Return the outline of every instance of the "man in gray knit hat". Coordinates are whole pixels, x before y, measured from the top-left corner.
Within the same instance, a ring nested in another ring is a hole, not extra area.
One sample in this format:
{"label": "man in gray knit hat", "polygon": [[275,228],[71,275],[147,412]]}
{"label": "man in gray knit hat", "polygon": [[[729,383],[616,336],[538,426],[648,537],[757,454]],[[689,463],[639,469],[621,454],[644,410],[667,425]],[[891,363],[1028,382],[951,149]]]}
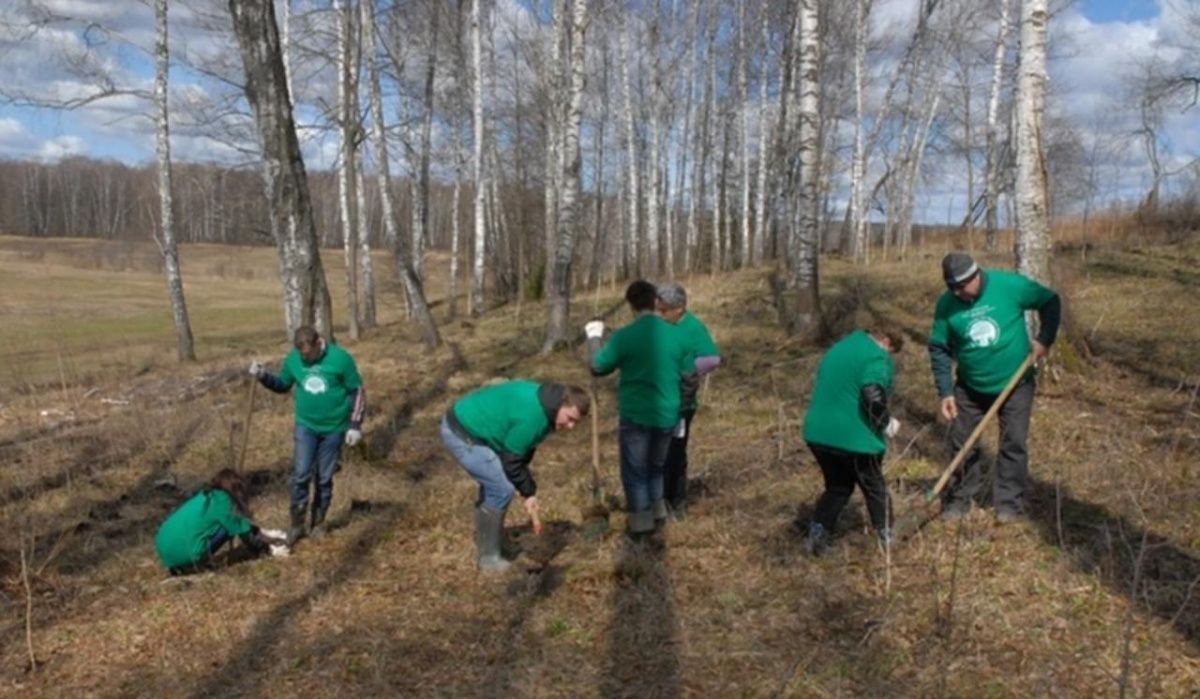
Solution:
{"label": "man in gray knit hat", "polygon": [[[956,252],[943,257],[942,270],[947,289],[937,301],[929,345],[933,375],[940,401],[939,414],[951,424],[950,439],[953,450],[958,451],[1031,351],[1037,359],[1043,358],[1056,337],[1061,315],[1061,303],[1056,292],[1020,274],[997,269],[983,269],[966,253]],[[997,521],[1003,524],[1025,515],[1025,494],[1028,478],[1028,457],[1026,445],[1035,387],[1035,371],[1031,368],[999,410],[1000,434],[993,498]],[[980,450],[976,446],[955,475],[943,499],[943,519],[956,520],[967,514],[980,483]],[[1038,335],[1031,343],[1025,320],[1025,311],[1036,311],[1040,319]]]}

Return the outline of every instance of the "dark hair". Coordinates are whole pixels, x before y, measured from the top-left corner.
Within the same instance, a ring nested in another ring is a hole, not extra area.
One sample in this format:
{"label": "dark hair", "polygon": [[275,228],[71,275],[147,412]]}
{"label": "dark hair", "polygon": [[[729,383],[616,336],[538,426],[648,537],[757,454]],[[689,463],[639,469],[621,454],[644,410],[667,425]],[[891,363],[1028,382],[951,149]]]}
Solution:
{"label": "dark hair", "polygon": [[586,417],[589,413],[591,402],[591,398],[587,391],[580,386],[568,384],[564,386],[563,406],[572,406],[578,408],[581,417]]}
{"label": "dark hair", "polygon": [[875,337],[888,340],[891,346],[890,352],[897,355],[902,349],[905,343],[904,335],[896,330],[889,328],[877,329],[869,331]]}
{"label": "dark hair", "polygon": [[296,329],[293,336],[293,343],[298,349],[301,345],[312,346],[318,341],[320,336],[314,328],[306,325]]}
{"label": "dark hair", "polygon": [[655,308],[655,304],[657,296],[657,288],[653,283],[640,279],[630,283],[625,292],[625,298],[635,312],[644,311],[653,311]]}
{"label": "dark hair", "polygon": [[246,517],[251,517],[251,512],[248,505],[248,488],[246,482],[241,475],[232,469],[226,468],[219,471],[213,478],[207,487],[208,491],[221,490],[228,494],[240,514]]}

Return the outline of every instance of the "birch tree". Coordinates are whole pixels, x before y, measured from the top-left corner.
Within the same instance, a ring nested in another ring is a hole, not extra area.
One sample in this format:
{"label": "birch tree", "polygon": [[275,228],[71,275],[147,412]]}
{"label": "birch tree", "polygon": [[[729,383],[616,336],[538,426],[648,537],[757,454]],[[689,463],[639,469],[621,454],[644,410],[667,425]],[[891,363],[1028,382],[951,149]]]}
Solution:
{"label": "birch tree", "polygon": [[1046,82],[1046,28],[1048,17],[1047,0],[1023,0],[1021,11],[1020,55],[1016,102],[1017,122],[1017,156],[1016,201],[1018,231],[1016,246],[1017,267],[1022,274],[1047,283],[1049,272],[1050,238],[1047,205],[1046,172],[1043,157],[1042,128]]}
{"label": "birch tree", "polygon": [[994,251],[997,237],[1000,157],[998,144],[1000,99],[1004,75],[1005,58],[1011,25],[1009,18],[1011,0],[999,0],[1000,8],[1000,15],[995,43],[990,92],[986,118],[985,189],[985,246],[988,251]]}
{"label": "birch tree", "polygon": [[628,188],[626,203],[629,218],[625,236],[625,274],[633,273],[640,274],[643,246],[639,231],[639,200],[640,196],[638,170],[638,142],[634,118],[634,109],[630,77],[629,34],[631,21],[627,16],[620,31],[619,46],[623,100],[622,107],[622,120],[625,126],[627,157],[626,177]]}
{"label": "birch tree", "polygon": [[482,44],[482,0],[473,0],[471,17],[473,102],[473,121],[474,141],[473,145],[474,193],[474,252],[471,289],[467,312],[475,317],[484,313],[484,297],[486,238],[485,210],[487,186],[484,169],[484,110]]}
{"label": "birch tree", "polygon": [[332,313],[330,297],[321,261],[307,178],[294,123],[274,12],[273,3],[250,0],[229,0],[229,8],[246,75],[245,92],[253,111],[263,159],[263,177],[272,232],[277,244],[284,300],[285,320],[289,338],[300,325],[312,325],[325,337],[332,337]]}
{"label": "birch tree", "polygon": [[869,260],[869,240],[864,197],[866,170],[866,151],[864,141],[864,107],[866,72],[866,56],[872,0],[855,0],[854,81],[854,97],[855,105],[853,138],[854,146],[851,174],[850,215],[850,232],[854,259],[863,263]]}
{"label": "birch tree", "polygon": [[404,241],[398,231],[396,214],[390,187],[390,163],[387,145],[385,121],[380,80],[379,49],[372,2],[366,1],[360,3],[369,87],[369,96],[378,185],[385,236],[392,249],[395,272],[405,291],[411,315],[419,326],[424,344],[431,349],[439,345],[441,340],[435,323],[426,301],[421,280],[415,272]]}
{"label": "birch tree", "polygon": [[172,172],[170,148],[168,90],[169,74],[168,19],[168,0],[155,0],[156,32],[156,74],[154,95],[156,122],[156,149],[160,213],[160,236],[158,240],[164,261],[164,269],[177,339],[177,355],[180,361],[194,361],[196,358],[181,275],[173,214]]}
{"label": "birch tree", "polygon": [[[421,127],[419,149],[419,161],[414,206],[412,241],[412,255],[414,268],[419,278],[423,276],[424,248],[429,235],[431,184],[430,176],[432,143],[432,127],[435,110],[435,86],[437,63],[437,51],[441,11],[440,1],[430,0],[427,4],[430,16],[430,24],[426,56],[421,108]],[[374,0],[360,0],[367,3]]]}
{"label": "birch tree", "polygon": [[819,72],[820,30],[817,0],[797,0],[799,28],[798,63],[799,93],[798,114],[798,139],[799,183],[797,195],[797,226],[791,237],[788,253],[790,264],[790,287],[796,298],[787,320],[790,332],[795,335],[813,336],[821,326],[818,279],[817,236],[819,209],[818,182],[820,133],[819,129],[821,76]]}
{"label": "birch tree", "polygon": [[770,32],[769,13],[765,6],[762,11],[762,34],[763,50],[762,63],[760,71],[759,100],[758,164],[755,221],[755,236],[753,244],[751,263],[754,267],[762,264],[768,228],[766,207],[767,201],[767,183],[769,167],[767,146],[770,130],[768,97]]}
{"label": "birch tree", "polygon": [[357,67],[352,65],[353,21],[350,4],[344,0],[334,0],[333,9],[337,22],[338,123],[340,135],[340,155],[337,167],[340,215],[342,226],[348,310],[348,333],[353,340],[360,337],[357,277],[359,237],[356,185],[356,164],[358,132],[357,85]]}
{"label": "birch tree", "polygon": [[547,288],[548,304],[547,330],[543,353],[550,352],[571,337],[569,327],[570,275],[577,235],[581,163],[579,140],[585,75],[585,36],[587,20],[587,0],[573,0],[569,40],[569,65],[570,81],[567,95],[568,100],[562,132],[563,163],[562,184],[557,221],[557,247]]}

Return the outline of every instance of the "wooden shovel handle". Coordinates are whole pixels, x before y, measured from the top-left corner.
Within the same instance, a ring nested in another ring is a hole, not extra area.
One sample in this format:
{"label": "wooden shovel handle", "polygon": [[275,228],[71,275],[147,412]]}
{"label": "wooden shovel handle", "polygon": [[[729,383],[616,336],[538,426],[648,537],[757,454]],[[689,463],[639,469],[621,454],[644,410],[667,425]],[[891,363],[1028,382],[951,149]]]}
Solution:
{"label": "wooden shovel handle", "polygon": [[256,377],[251,377],[247,401],[247,408],[246,415],[243,427],[242,442],[236,470],[239,474],[243,471],[248,444],[252,417],[255,404],[255,395],[257,386],[259,382]]}
{"label": "wooden shovel handle", "polygon": [[985,428],[998,412],[1000,408],[1015,389],[1022,379],[1034,360],[1034,354],[1030,353],[1014,373],[1003,390],[999,395],[959,450],[954,458],[934,486],[926,495],[926,502],[932,502],[941,492],[945,487],[953,474],[977,442]]}
{"label": "wooden shovel handle", "polygon": [[597,397],[597,390],[594,376],[591,382],[590,408],[591,416],[592,474],[592,485],[594,494],[600,492],[600,464],[599,441],[599,411]]}

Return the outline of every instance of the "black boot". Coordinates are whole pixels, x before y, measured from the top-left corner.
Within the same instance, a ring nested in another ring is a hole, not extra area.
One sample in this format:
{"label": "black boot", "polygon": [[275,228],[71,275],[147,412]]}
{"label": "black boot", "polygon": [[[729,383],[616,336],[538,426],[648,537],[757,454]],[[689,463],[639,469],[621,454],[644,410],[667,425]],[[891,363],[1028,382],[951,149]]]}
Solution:
{"label": "black boot", "polygon": [[480,570],[486,572],[505,572],[512,564],[503,558],[501,551],[501,542],[503,534],[503,525],[505,510],[497,510],[485,505],[481,505],[475,508],[475,542],[478,554],[478,565]]}
{"label": "black boot", "polygon": [[311,514],[311,519],[309,531],[311,536],[318,538],[322,537],[328,533],[327,526],[324,524],[328,507],[326,506],[318,506],[314,503]]}
{"label": "black boot", "polygon": [[293,504],[290,509],[290,527],[287,534],[287,542],[289,547],[294,546],[296,542],[305,536],[304,520],[307,507],[304,504],[298,505]]}

